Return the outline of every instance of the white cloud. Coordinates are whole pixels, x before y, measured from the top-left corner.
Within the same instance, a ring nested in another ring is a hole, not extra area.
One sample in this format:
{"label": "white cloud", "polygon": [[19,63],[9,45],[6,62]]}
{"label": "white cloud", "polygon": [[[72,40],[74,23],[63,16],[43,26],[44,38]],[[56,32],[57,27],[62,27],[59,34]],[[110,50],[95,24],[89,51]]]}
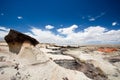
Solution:
{"label": "white cloud", "polygon": [[7,27],[0,26],[0,30],[3,31],[9,31],[11,29],[5,28]]}
{"label": "white cloud", "polygon": [[[85,30],[76,31],[78,32],[74,31],[78,28],[78,25],[73,25],[66,28],[63,28],[57,29],[58,33],[53,33],[52,31],[48,30],[43,30],[39,28],[33,27],[29,30],[31,31],[25,33],[25,34],[30,35],[30,36],[35,38],[42,43],[55,43],[59,45],[70,45],[74,44],[78,45],[85,44],[113,44],[115,43],[120,44],[120,30],[108,30],[107,28],[100,26],[88,26],[90,27],[83,29]],[[4,37],[8,32],[7,32],[3,30],[8,30],[6,31],[10,30],[4,27],[0,27],[0,29],[3,29],[1,30],[0,31],[0,38]],[[65,36],[62,35],[64,34]]]}
{"label": "white cloud", "polygon": [[19,19],[23,19],[23,17],[21,16],[16,17]]}
{"label": "white cloud", "polygon": [[46,25],[45,28],[51,30],[49,29],[53,29],[55,27],[51,25]]}
{"label": "white cloud", "polygon": [[112,25],[113,26],[119,25],[118,24],[117,22],[113,22]]}
{"label": "white cloud", "polygon": [[61,28],[56,30],[61,34],[68,34],[73,33],[76,28],[78,28],[78,26],[76,25],[72,25],[72,26],[65,28]]}
{"label": "white cloud", "polygon": [[103,27],[99,26],[91,26],[89,27],[85,29],[84,28],[84,32],[91,33],[95,33],[93,34],[98,33],[102,33],[108,30]]}
{"label": "white cloud", "polygon": [[8,33],[9,30],[11,30],[5,27],[0,26],[0,40],[4,40],[4,38]]}
{"label": "white cloud", "polygon": [[43,30],[35,27],[33,27],[29,30],[31,31],[24,34],[27,34],[35,38],[41,42],[46,43],[60,43],[59,40],[60,42],[61,36],[57,35],[56,35],[50,31]]}
{"label": "white cloud", "polygon": [[95,21],[97,19],[93,18],[90,18],[89,21]]}
{"label": "white cloud", "polygon": [[[40,41],[41,42],[46,42],[55,43],[60,45],[67,44],[71,45],[72,44],[80,45],[81,44],[93,44],[97,43],[100,44],[104,43],[102,44],[116,43],[120,43],[120,30],[107,30],[106,28],[99,26],[91,26],[83,30],[84,31],[75,32],[75,28],[76,29],[79,27],[76,25],[72,25],[72,26],[65,28],[61,28],[57,30],[59,33],[60,34],[55,34],[50,31],[47,31],[33,27],[32,29],[31,27],[31,32],[28,34],[34,37]],[[66,36],[63,37],[61,34],[65,34]]]}

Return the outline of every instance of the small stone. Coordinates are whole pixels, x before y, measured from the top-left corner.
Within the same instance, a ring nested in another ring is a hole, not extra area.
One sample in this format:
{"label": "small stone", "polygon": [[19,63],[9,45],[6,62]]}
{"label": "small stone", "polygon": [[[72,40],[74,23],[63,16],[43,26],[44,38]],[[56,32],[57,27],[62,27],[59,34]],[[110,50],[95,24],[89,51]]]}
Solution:
{"label": "small stone", "polygon": [[6,72],[2,71],[1,74],[4,74]]}

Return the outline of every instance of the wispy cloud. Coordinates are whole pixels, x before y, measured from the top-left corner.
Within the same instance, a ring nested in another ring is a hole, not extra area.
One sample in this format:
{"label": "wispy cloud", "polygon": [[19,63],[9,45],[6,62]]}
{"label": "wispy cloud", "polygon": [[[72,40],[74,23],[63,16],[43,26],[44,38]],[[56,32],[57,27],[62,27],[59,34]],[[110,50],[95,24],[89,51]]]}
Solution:
{"label": "wispy cloud", "polygon": [[5,35],[7,35],[9,30],[11,30],[5,27],[1,26],[0,27],[0,40],[4,40]]}
{"label": "wispy cloud", "polygon": [[22,16],[18,16],[17,19],[23,19],[23,17]]}
{"label": "wispy cloud", "polygon": [[94,18],[99,18],[105,15],[104,11],[103,13],[102,13],[99,15]]}
{"label": "wispy cloud", "polygon": [[94,21],[99,18],[100,18],[105,15],[105,13],[101,13],[100,15],[94,17],[88,16],[89,20],[88,18],[89,21]]}
{"label": "wispy cloud", "polygon": [[85,17],[83,16],[80,18],[85,19]]}
{"label": "wispy cloud", "polygon": [[63,27],[62,23],[60,26]]}
{"label": "wispy cloud", "polygon": [[45,28],[51,30],[49,29],[53,29],[55,27],[51,25],[46,25]]}
{"label": "wispy cloud", "polygon": [[0,15],[3,16],[4,16],[4,13],[1,13]]}
{"label": "wispy cloud", "polygon": [[93,18],[93,17],[88,20],[90,21],[95,21],[96,19],[97,18]]}
{"label": "wispy cloud", "polygon": [[112,22],[112,26],[114,26],[119,25],[117,22]]}

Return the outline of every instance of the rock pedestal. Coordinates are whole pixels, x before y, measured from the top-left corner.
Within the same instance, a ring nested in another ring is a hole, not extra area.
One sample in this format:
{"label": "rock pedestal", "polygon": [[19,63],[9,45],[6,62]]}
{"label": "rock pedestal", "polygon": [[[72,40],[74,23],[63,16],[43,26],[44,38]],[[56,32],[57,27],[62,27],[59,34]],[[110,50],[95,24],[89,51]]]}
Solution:
{"label": "rock pedestal", "polygon": [[34,46],[38,44],[39,42],[35,39],[31,37],[21,33],[17,31],[11,29],[7,36],[5,36],[5,39],[9,46],[9,50],[14,53],[18,54],[20,50],[23,43],[25,42],[29,43],[29,44]]}

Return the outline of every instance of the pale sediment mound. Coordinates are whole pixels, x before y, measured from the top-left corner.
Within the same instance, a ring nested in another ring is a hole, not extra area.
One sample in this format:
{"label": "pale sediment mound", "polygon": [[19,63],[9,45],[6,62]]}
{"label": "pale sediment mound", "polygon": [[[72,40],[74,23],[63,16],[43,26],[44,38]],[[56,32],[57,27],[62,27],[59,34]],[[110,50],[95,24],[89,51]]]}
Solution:
{"label": "pale sediment mound", "polygon": [[46,53],[41,51],[38,44],[38,41],[30,37],[13,30],[10,30],[9,34],[5,37],[5,39],[9,46],[9,50],[14,53],[18,53],[16,54],[9,53],[11,54],[4,62],[0,62],[0,80],[92,80],[89,78],[82,72],[74,70],[66,69],[58,65],[47,56]]}

